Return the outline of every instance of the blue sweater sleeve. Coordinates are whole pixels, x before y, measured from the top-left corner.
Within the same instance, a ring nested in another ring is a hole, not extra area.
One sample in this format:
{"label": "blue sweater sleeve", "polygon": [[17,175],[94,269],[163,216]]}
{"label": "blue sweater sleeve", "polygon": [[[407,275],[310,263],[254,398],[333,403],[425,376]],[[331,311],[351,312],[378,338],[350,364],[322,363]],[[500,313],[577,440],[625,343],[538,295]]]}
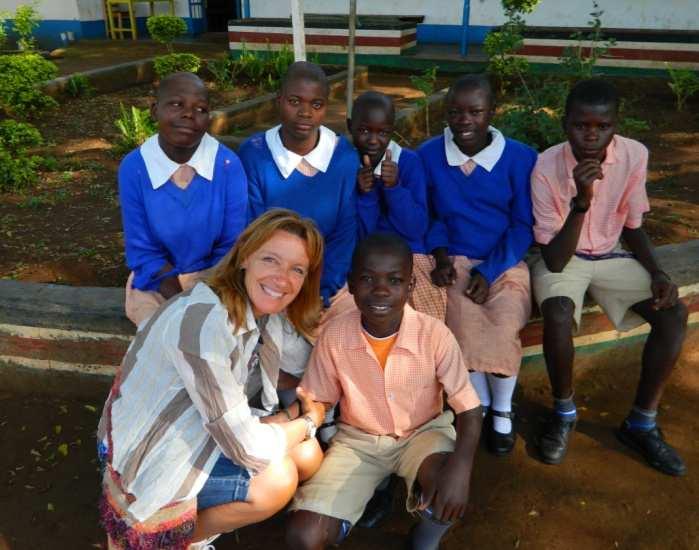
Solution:
{"label": "blue sweater sleeve", "polygon": [[380,204],[380,197],[377,189],[373,188],[370,192],[366,193],[358,192],[356,200],[357,204],[358,222],[359,237],[362,238],[376,231],[379,221],[381,213]]}
{"label": "blue sweater sleeve", "polygon": [[158,273],[168,261],[168,254],[166,249],[152,234],[146,214],[140,179],[147,176],[144,165],[140,170],[137,164],[141,154],[135,150],[123,160],[118,170],[119,194],[122,216],[127,266],[134,272],[133,287],[142,290],[157,290],[162,277],[157,277]]}
{"label": "blue sweater sleeve", "polygon": [[348,167],[343,173],[339,215],[333,231],[325,236],[325,250],[323,274],[321,280],[321,296],[326,307],[330,306],[330,299],[346,282],[357,237],[357,219],[355,181],[355,172]]}
{"label": "blue sweater sleeve", "polygon": [[401,235],[410,240],[423,240],[428,228],[428,216],[426,200],[426,176],[422,162],[418,156],[411,151],[404,149],[399,159],[399,167],[398,182],[393,188],[382,188],[388,209],[388,218],[390,223]]}
{"label": "blue sweater sleeve", "polygon": [[537,155],[533,149],[520,145],[522,152],[509,168],[509,175],[513,191],[510,213],[510,225],[498,243],[489,255],[474,270],[480,272],[486,279],[490,285],[503,273],[523,259],[533,240],[533,218],[530,187],[530,176],[536,161]]}
{"label": "blue sweater sleeve", "polygon": [[[241,145],[238,153],[247,178],[248,193],[248,204],[247,219],[248,224],[260,215],[266,210],[264,202],[263,183],[254,161],[255,153],[253,139],[258,136],[253,136]],[[262,151],[257,151],[258,155]]]}
{"label": "blue sweater sleeve", "polygon": [[433,157],[440,151],[438,138],[433,138],[418,148],[417,152],[423,162],[426,178],[427,203],[429,220],[427,232],[425,239],[426,252],[430,253],[438,248],[449,248],[449,242],[447,226],[439,217],[434,204],[433,198],[436,192],[435,190],[436,184],[435,172],[436,168],[439,164],[439,159]]}
{"label": "blue sweater sleeve", "polygon": [[215,265],[225,256],[235,243],[238,236],[246,226],[248,205],[248,187],[246,175],[239,158],[232,152],[227,152],[223,168],[223,172],[225,179],[225,207],[222,232],[220,236],[214,244],[212,252],[210,265]]}

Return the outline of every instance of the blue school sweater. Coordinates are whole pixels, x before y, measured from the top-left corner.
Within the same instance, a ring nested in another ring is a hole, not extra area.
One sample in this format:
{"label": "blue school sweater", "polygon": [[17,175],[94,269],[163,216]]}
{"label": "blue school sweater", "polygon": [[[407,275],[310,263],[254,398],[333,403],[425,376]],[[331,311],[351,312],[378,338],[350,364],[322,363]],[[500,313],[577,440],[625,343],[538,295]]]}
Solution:
{"label": "blue school sweater", "polygon": [[265,139],[265,133],[261,132],[252,136],[241,145],[239,154],[248,177],[249,201],[249,219],[254,219],[267,210],[276,207],[288,208],[314,220],[324,238],[325,249],[321,282],[321,294],[325,306],[329,307],[329,300],[346,282],[352,254],[356,243],[357,233],[355,180],[357,169],[357,154],[353,147],[344,137],[340,137],[326,172],[318,172],[314,177],[308,177],[296,170],[285,180],[275,163]]}
{"label": "blue school sweater", "polygon": [[398,180],[393,188],[385,188],[380,177],[374,177],[374,188],[368,193],[358,193],[357,201],[360,239],[373,232],[387,232],[396,233],[406,240],[414,253],[423,254],[428,252],[425,246],[425,238],[428,228],[428,215],[426,197],[426,176],[420,157],[412,150],[401,148],[398,165]]}
{"label": "blue school sweater", "polygon": [[446,246],[450,255],[462,255],[472,259],[484,260],[475,268],[491,284],[504,272],[522,260],[533,240],[532,228],[534,223],[530,193],[530,176],[538,155],[533,149],[517,141],[507,138],[505,149],[490,173],[478,164],[470,176],[466,176],[458,166],[449,166],[447,162],[443,135],[430,139],[417,148],[427,174],[427,193],[432,220],[426,239],[426,246],[429,251]]}
{"label": "blue school sweater", "polygon": [[[157,290],[163,278],[202,270],[212,267],[230,250],[246,223],[248,198],[247,181],[241,162],[231,150],[220,144],[216,153],[213,180],[208,181],[197,173],[186,189],[181,189],[170,180],[157,189],[153,189],[140,148],[130,152],[123,160],[118,171],[119,193],[122,215],[127,266],[135,273],[133,287],[142,290]],[[156,275],[167,262],[173,266],[172,270],[160,276]]]}

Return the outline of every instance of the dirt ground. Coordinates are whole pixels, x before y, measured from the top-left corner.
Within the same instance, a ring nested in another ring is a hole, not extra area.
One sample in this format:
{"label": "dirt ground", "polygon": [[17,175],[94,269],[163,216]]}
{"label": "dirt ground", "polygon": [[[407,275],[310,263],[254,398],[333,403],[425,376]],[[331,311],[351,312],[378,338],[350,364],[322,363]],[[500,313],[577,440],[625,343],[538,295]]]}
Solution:
{"label": "dirt ground", "polygon": [[[453,528],[444,541],[445,550],[461,550],[465,548],[559,550],[622,549],[690,550],[699,547],[699,442],[695,435],[699,429],[699,352],[684,354],[664,396],[660,420],[666,435],[688,463],[689,475],[674,479],[652,470],[616,440],[612,430],[620,423],[632,399],[638,368],[630,367],[590,369],[578,373],[577,400],[581,418],[566,461],[560,466],[547,466],[536,459],[535,438],[550,402],[545,373],[527,373],[516,395],[519,437],[512,456],[496,459],[481,448],[477,453],[467,520]],[[0,394],[0,511],[0,546],[3,550],[48,549],[56,550],[105,548],[96,512],[99,487],[94,434],[104,396],[97,396],[90,403],[47,397]],[[395,510],[383,528],[354,530],[342,548],[349,550],[400,550],[413,519],[403,510],[403,489],[396,496]],[[283,514],[262,524],[245,528],[216,541],[218,550],[255,550],[283,548]]]}

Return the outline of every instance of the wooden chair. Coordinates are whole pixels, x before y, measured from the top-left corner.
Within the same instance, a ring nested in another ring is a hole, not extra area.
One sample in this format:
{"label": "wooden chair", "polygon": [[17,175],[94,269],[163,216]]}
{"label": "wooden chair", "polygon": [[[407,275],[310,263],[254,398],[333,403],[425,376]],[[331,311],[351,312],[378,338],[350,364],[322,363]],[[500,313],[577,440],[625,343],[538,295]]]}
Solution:
{"label": "wooden chair", "polygon": [[[137,4],[149,4],[150,10],[150,15],[155,15],[155,3],[167,3],[171,15],[175,14],[174,0],[104,0],[105,19],[107,32],[111,39],[123,38],[125,33],[130,33],[133,40],[137,40],[138,36],[134,6]],[[129,24],[125,26],[127,19]]]}

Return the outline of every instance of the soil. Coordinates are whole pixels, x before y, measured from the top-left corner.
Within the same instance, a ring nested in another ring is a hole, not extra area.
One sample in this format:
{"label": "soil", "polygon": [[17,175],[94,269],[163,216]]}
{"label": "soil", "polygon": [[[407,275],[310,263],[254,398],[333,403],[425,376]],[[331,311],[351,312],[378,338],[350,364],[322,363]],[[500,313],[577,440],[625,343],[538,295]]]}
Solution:
{"label": "soil", "polygon": [[[48,143],[40,153],[56,158],[55,169],[42,173],[39,183],[27,191],[0,195],[0,277],[29,281],[95,286],[123,286],[127,273],[123,260],[123,239],[116,187],[116,173],[121,156],[112,149],[118,135],[114,123],[121,105],[146,107],[152,100],[152,87],[147,85],[95,97],[67,100],[59,109],[44,116],[35,123]],[[628,115],[647,120],[651,130],[632,136],[644,142],[650,150],[648,186],[652,209],[646,220],[645,226],[655,245],[682,242],[699,237],[699,95],[690,100],[682,113],[675,112],[672,94],[665,80],[639,77],[616,80],[625,96]],[[371,73],[370,85],[391,95],[400,108],[417,98],[418,94],[411,85],[407,74]],[[244,87],[237,87],[224,93],[212,91],[213,108],[230,104],[255,94],[256,90]],[[330,106],[327,124],[337,131],[344,131],[344,101],[337,100]],[[106,59],[114,61],[115,51],[140,51],[142,56],[149,51],[147,45],[136,43],[128,48],[112,51]],[[93,52],[81,51],[81,65],[95,63]],[[253,127],[244,130],[251,133],[261,128]]]}
{"label": "soil", "polygon": [[[671,478],[649,468],[638,456],[618,443],[613,434],[629,406],[639,368],[624,368],[624,376],[610,366],[580,371],[577,383],[577,400],[581,417],[566,460],[559,466],[546,466],[537,459],[534,440],[549,406],[549,389],[544,372],[526,374],[516,395],[519,437],[512,456],[497,459],[479,448],[474,468],[469,508],[466,520],[452,529],[443,542],[445,550],[461,550],[465,548],[575,550],[603,549],[695,549],[699,540],[699,443],[697,439],[699,400],[699,352],[685,353],[665,393],[660,420],[667,438],[684,457],[690,472],[683,478]],[[96,510],[99,488],[94,433],[101,409],[99,398],[90,403],[47,397],[0,394],[0,439],[3,443],[0,465],[0,549],[22,550],[31,548],[74,549],[105,548]],[[401,550],[413,519],[404,511],[404,488],[396,493],[394,511],[385,525],[374,530],[356,528],[342,547],[348,550]],[[215,545],[220,550],[254,550],[283,548],[284,518],[281,514],[265,522],[222,537]]]}

